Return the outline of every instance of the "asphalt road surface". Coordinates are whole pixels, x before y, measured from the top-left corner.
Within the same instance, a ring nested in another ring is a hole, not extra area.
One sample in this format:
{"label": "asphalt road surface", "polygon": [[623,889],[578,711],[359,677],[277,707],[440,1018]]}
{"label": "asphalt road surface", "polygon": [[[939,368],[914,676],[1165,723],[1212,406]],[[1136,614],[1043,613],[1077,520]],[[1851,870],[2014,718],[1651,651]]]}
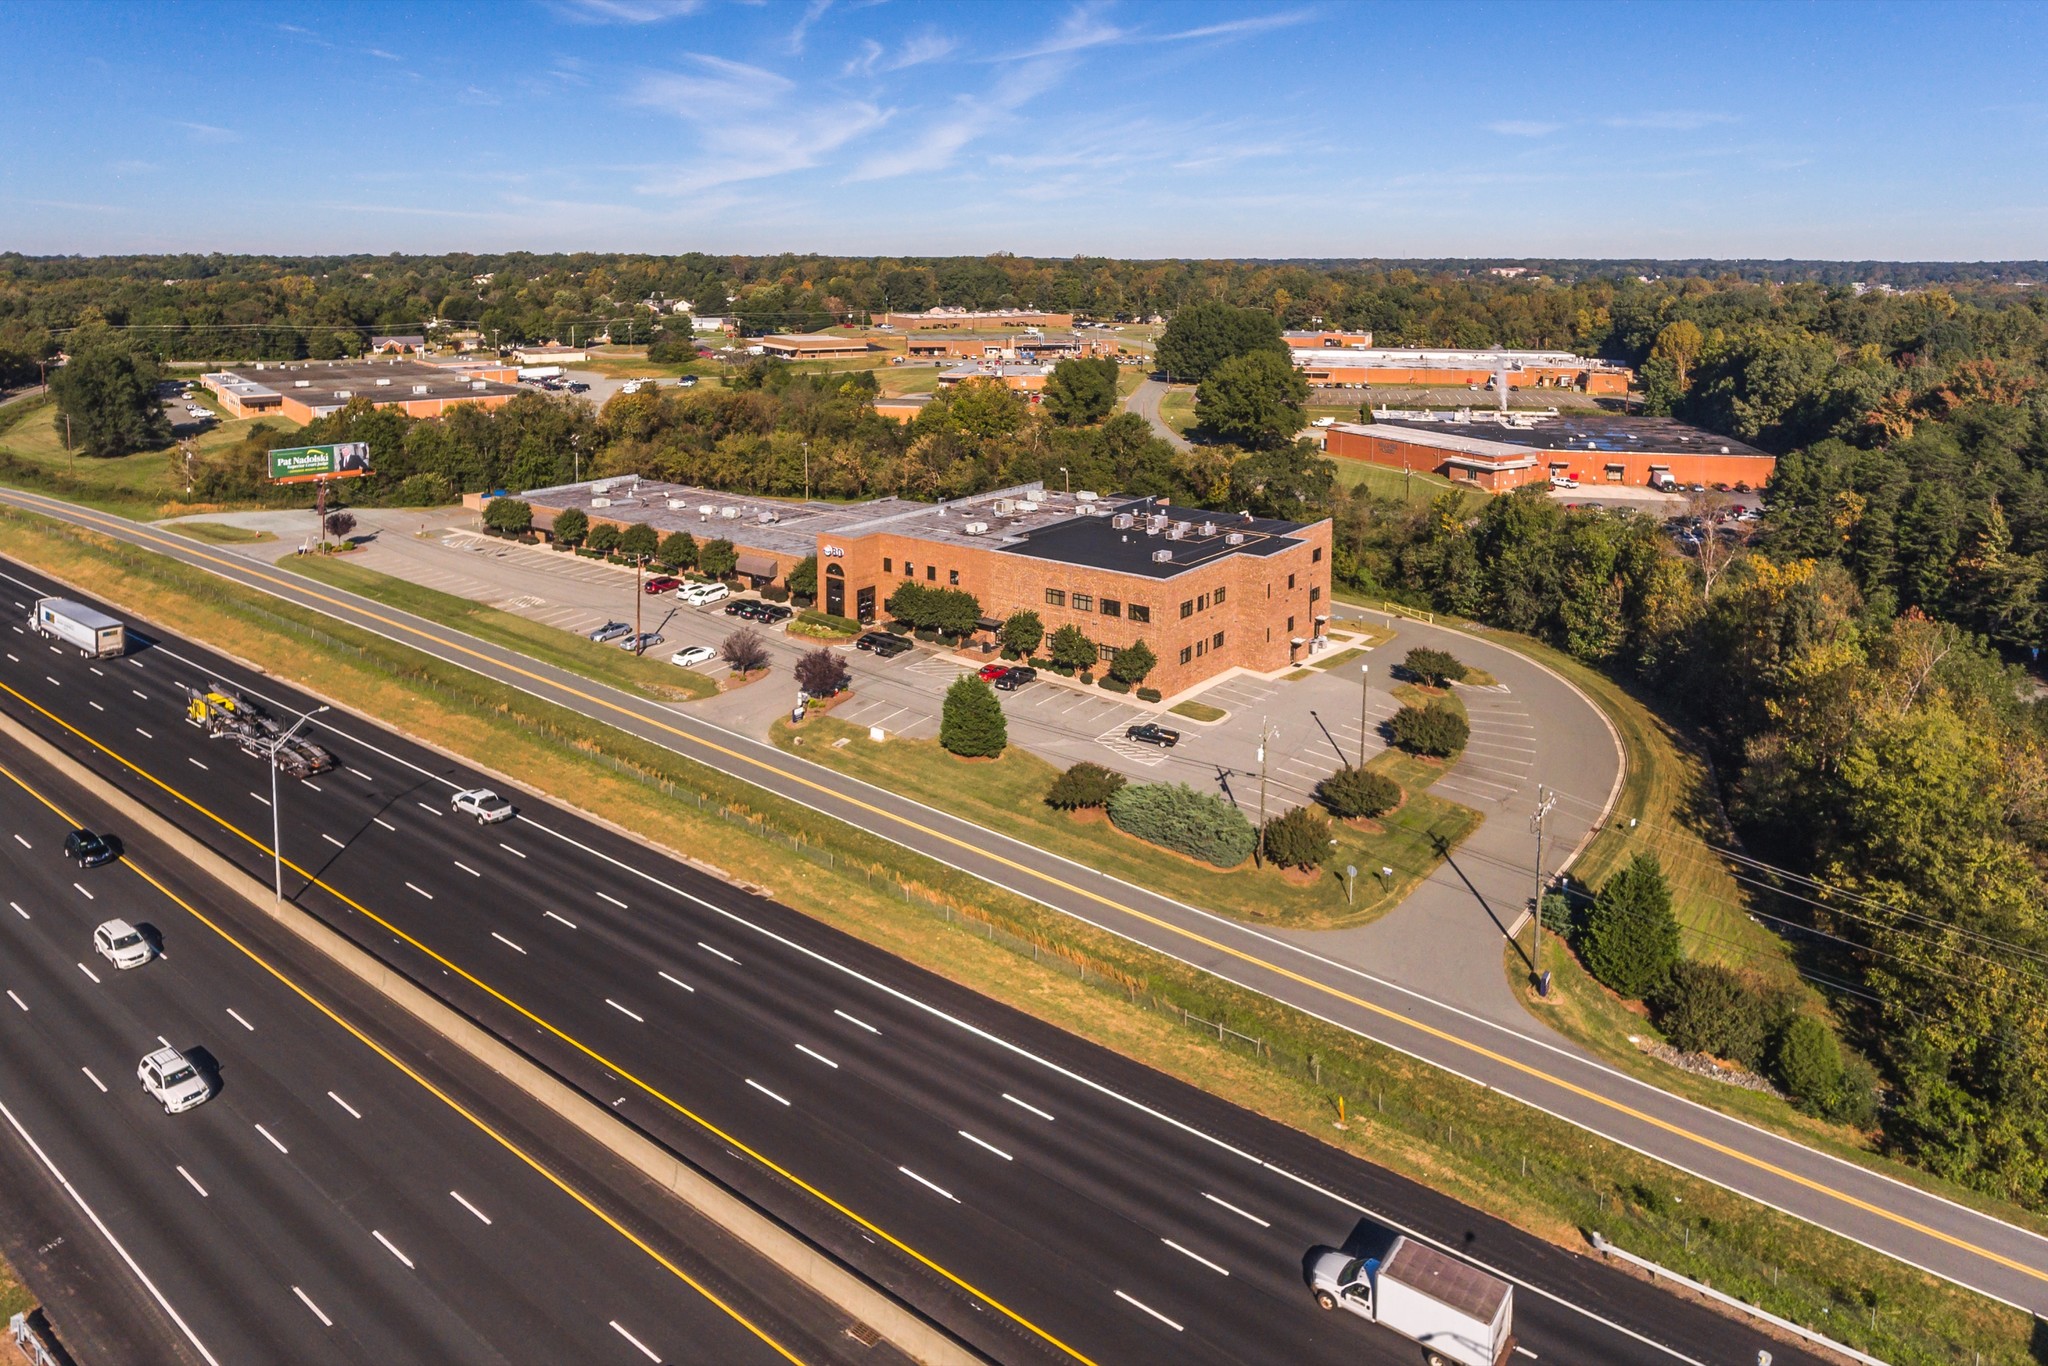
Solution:
{"label": "asphalt road surface", "polygon": [[[484,778],[360,719],[329,713],[312,722],[344,767],[283,789],[287,895],[998,1361],[1408,1362],[1413,1351],[1381,1331],[1315,1311],[1301,1284],[1303,1254],[1353,1237],[1361,1223],[1413,1231],[1518,1281],[1518,1335],[1541,1361],[1602,1363],[1747,1362],[1765,1345],[1783,1362],[1801,1359],[1753,1330],[1471,1211],[1438,1194],[953,986],[793,912],[519,792],[519,819],[490,827],[449,815],[449,794]],[[313,701],[165,635],[123,660],[91,661],[0,630],[0,705],[252,872],[269,875],[267,774],[261,763],[183,723],[181,685],[226,681],[283,715]]]}
{"label": "asphalt road surface", "polygon": [[[875,1360],[844,1335],[847,1320],[582,1142],[464,1059],[425,1056],[402,1040],[420,1028],[149,838],[128,832],[124,861],[82,870],[62,856],[73,821],[109,828],[101,805],[23,753],[0,752],[0,842],[7,874],[0,940],[0,1157],[10,1191],[28,1206],[6,1233],[11,1256],[49,1304],[63,1340],[85,1361],[452,1363]],[[167,1040],[201,1062],[216,1091],[195,1110],[168,1116],[135,1079],[138,1059]],[[92,927],[120,915],[161,944],[157,960],[123,972],[92,951]]]}

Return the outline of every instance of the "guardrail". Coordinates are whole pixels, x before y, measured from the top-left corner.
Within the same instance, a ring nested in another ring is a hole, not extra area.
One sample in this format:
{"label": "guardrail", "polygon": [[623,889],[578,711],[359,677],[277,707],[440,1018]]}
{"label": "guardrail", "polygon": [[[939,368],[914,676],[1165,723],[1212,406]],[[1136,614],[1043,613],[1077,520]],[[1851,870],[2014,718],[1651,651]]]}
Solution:
{"label": "guardrail", "polygon": [[68,1366],[68,1361],[53,1351],[27,1313],[16,1312],[9,1320],[9,1331],[14,1344],[32,1366]]}

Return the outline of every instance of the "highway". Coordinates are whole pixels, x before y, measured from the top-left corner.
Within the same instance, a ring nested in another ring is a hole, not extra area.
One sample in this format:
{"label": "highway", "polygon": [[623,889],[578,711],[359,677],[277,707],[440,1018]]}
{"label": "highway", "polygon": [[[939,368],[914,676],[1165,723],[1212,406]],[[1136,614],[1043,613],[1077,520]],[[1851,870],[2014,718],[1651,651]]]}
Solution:
{"label": "highway", "polygon": [[[109,828],[103,808],[27,756],[0,752],[0,843],[8,876],[0,920],[0,1150],[10,1189],[34,1188],[32,1220],[4,1234],[29,1283],[56,1281],[58,1329],[82,1359],[203,1363],[781,1361],[878,1360],[843,1336],[845,1322],[723,1236],[611,1172],[607,1156],[555,1131],[564,1126],[505,1107],[507,1088],[460,1059],[433,1059],[402,1043],[407,1020],[149,839],[127,834],[125,860],[83,871],[62,856],[73,821]],[[196,1110],[169,1116],[136,1082],[136,1061],[165,1040],[210,1063],[216,1093]],[[92,927],[116,915],[150,929],[162,947],[156,961],[123,972],[93,953]]]}
{"label": "highway", "polygon": [[[313,721],[344,767],[283,789],[290,897],[998,1361],[1407,1361],[1398,1339],[1315,1312],[1301,1284],[1301,1258],[1313,1245],[1344,1243],[1362,1219],[1412,1230],[1518,1279],[1519,1336],[1542,1361],[1753,1361],[1759,1333],[1535,1239],[1409,1182],[944,982],[791,911],[519,792],[520,819],[488,828],[447,814],[450,792],[486,781],[448,759],[356,718],[330,713]],[[223,680],[285,715],[313,700],[167,635],[125,660],[89,662],[5,631],[0,706],[252,873],[268,879],[269,790],[263,764],[183,723],[181,684]],[[15,568],[26,593],[45,585]],[[1802,1358],[1770,1342],[1779,1362]]]}

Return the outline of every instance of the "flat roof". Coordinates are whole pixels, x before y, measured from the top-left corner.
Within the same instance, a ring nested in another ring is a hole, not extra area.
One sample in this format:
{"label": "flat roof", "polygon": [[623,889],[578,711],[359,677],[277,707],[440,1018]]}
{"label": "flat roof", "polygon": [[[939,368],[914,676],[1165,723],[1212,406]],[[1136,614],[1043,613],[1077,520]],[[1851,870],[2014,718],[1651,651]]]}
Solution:
{"label": "flat roof", "polygon": [[205,376],[240,399],[285,396],[314,408],[338,407],[356,395],[379,403],[515,395],[520,389],[498,381],[475,378],[469,371],[490,366],[430,364],[409,359],[352,362],[302,362],[243,366]]}
{"label": "flat roof", "polygon": [[1043,365],[1006,363],[992,365],[985,362],[970,361],[942,372],[938,378],[957,380],[982,377],[1044,376],[1050,375],[1052,367]]}
{"label": "flat roof", "polygon": [[1328,365],[1343,368],[1522,370],[1530,368],[1623,369],[1611,362],[1560,351],[1361,348],[1297,348],[1290,355],[1296,366]]}
{"label": "flat roof", "polygon": [[[1455,447],[1470,441],[1492,446],[1592,454],[1617,453],[1672,455],[1726,455],[1764,457],[1767,453],[1736,439],[1666,417],[1636,417],[1608,414],[1574,414],[1545,419],[1528,426],[1473,422],[1421,422],[1408,419],[1386,419],[1369,425],[1339,424],[1346,430],[1370,434],[1377,428],[1398,428],[1404,433],[1420,433],[1427,437],[1447,437]],[[1443,444],[1435,439],[1423,444]]]}
{"label": "flat roof", "polygon": [[[1071,516],[1045,527],[1006,537],[995,548],[1006,553],[1149,578],[1168,579],[1237,555],[1268,556],[1302,544],[1299,534],[1308,524],[1182,508],[1140,498],[1109,503],[1099,515]],[[1133,525],[1119,528],[1120,513],[1132,516]]]}
{"label": "flat roof", "polygon": [[834,334],[778,334],[759,338],[760,345],[778,345],[817,349],[823,348],[865,351],[871,347],[865,339]]}

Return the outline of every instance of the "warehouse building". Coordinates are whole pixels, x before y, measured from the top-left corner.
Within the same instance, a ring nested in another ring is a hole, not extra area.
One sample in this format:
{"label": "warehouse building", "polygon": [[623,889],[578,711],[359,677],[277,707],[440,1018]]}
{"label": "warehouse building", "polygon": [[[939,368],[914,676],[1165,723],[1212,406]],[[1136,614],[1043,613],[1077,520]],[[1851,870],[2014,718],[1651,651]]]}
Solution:
{"label": "warehouse building", "polygon": [[1012,364],[982,361],[965,363],[942,372],[937,376],[937,383],[943,389],[976,379],[992,379],[1015,391],[1033,394],[1043,390],[1052,367],[1047,365]]}
{"label": "warehouse building", "polygon": [[1373,346],[1373,335],[1370,331],[1350,332],[1323,330],[1290,330],[1283,333],[1283,339],[1290,349],[1299,350],[1338,349],[1365,349]]}
{"label": "warehouse building", "polygon": [[767,355],[789,360],[813,360],[830,359],[864,354],[871,350],[869,343],[862,339],[831,334],[785,334],[760,337],[757,343]]}
{"label": "warehouse building", "polygon": [[1119,354],[1119,344],[1113,336],[1087,336],[1077,333],[1055,333],[971,334],[932,332],[905,337],[906,356],[913,359],[982,359],[1031,362],[1098,356],[1113,358]]}
{"label": "warehouse building", "polygon": [[[964,590],[979,599],[987,631],[1018,610],[1037,611],[1048,633],[1071,623],[1096,642],[1101,660],[1143,639],[1160,661],[1145,683],[1173,696],[1236,667],[1264,673],[1287,667],[1325,645],[1330,606],[1331,522],[1302,523],[1181,508],[1147,498],[1048,491],[1040,482],[939,504],[887,498],[849,505],[751,498],[628,477],[523,492],[542,531],[566,508],[579,507],[595,522],[651,524],[660,534],[686,530],[699,540],[726,539],[738,550],[738,573],[758,587],[781,583],[799,560],[816,555],[821,609],[834,615],[877,622],[891,593],[904,582]],[[489,498],[473,494],[465,501],[480,509]]]}
{"label": "warehouse building", "polygon": [[1746,444],[1671,419],[1592,415],[1532,418],[1524,414],[1462,410],[1456,413],[1409,413],[1377,417],[1372,424],[1339,423],[1325,431],[1325,452],[1334,458],[1360,460],[1399,470],[1430,473],[1494,492],[1532,484],[1575,483],[1590,490],[1602,485],[1672,488],[1699,485],[1748,491],[1762,488],[1775,469],[1775,457]]}
{"label": "warehouse building", "polygon": [[908,331],[935,329],[988,329],[1033,327],[1072,330],[1075,318],[1071,312],[1058,313],[1024,309],[977,311],[936,307],[923,312],[911,313],[886,312],[873,317],[872,326]]}
{"label": "warehouse building", "polygon": [[1311,387],[1361,387],[1377,385],[1493,387],[1504,375],[1507,388],[1572,388],[1596,395],[1626,396],[1633,376],[1628,368],[1566,352],[1502,350],[1382,349],[1347,347],[1305,347],[1291,350],[1292,361]]}
{"label": "warehouse building", "polygon": [[320,362],[261,363],[202,375],[201,382],[233,417],[254,417],[272,413],[302,424],[333,414],[352,399],[363,398],[378,407],[399,407],[412,417],[437,417],[451,406],[468,403],[494,409],[518,394],[516,365],[483,363],[436,364],[393,359],[356,362]]}

